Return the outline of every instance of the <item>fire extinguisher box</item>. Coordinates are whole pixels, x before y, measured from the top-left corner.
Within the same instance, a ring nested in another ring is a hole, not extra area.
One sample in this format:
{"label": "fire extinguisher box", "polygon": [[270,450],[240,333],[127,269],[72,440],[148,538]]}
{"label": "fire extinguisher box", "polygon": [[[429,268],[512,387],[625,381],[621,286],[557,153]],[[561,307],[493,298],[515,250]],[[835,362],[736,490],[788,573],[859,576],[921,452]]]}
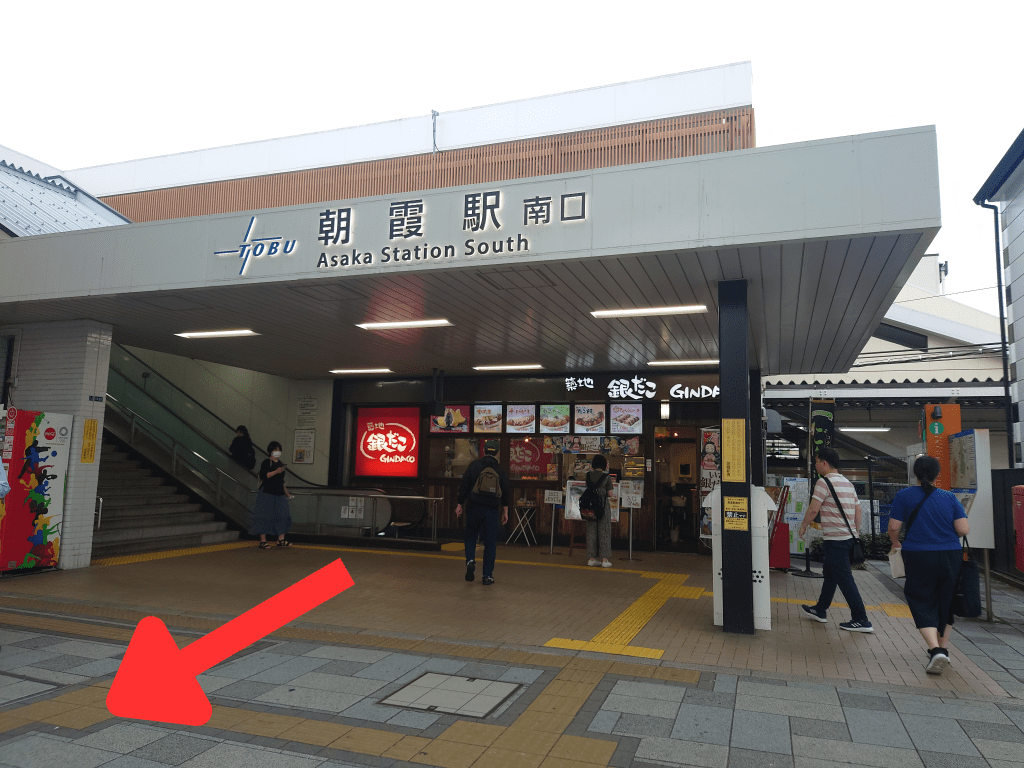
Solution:
{"label": "fire extinguisher box", "polygon": [[1015,537],[1015,564],[1018,571],[1024,571],[1024,485],[1020,485],[1012,487],[1013,502],[1013,514]]}

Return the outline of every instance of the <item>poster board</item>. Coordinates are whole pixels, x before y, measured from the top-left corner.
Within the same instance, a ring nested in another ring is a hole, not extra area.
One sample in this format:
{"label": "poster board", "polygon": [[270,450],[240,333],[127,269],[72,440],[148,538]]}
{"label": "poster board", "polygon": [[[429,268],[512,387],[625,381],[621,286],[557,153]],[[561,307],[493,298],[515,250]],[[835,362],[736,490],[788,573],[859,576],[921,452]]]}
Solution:
{"label": "poster board", "polygon": [[315,434],[315,429],[294,429],[293,448],[293,464],[314,464]]}
{"label": "poster board", "polygon": [[964,430],[950,436],[948,450],[950,469],[951,492],[958,497],[967,513],[970,526],[969,542],[972,548],[995,549],[989,429]]}

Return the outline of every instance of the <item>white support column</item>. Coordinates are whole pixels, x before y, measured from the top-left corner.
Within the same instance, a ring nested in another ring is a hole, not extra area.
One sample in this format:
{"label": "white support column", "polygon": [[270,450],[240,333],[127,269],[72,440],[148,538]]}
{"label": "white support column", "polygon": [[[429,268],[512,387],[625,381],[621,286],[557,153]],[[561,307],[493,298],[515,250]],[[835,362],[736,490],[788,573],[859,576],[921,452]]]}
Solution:
{"label": "white support column", "polygon": [[[58,567],[65,569],[88,567],[91,557],[94,513],[99,470],[104,414],[104,403],[109,367],[112,326],[94,321],[81,320],[21,325],[13,372],[17,385],[12,391],[10,404],[20,409],[69,414],[74,416],[71,450],[65,494],[65,507]],[[80,462],[85,418],[98,421],[97,447],[93,465]]]}

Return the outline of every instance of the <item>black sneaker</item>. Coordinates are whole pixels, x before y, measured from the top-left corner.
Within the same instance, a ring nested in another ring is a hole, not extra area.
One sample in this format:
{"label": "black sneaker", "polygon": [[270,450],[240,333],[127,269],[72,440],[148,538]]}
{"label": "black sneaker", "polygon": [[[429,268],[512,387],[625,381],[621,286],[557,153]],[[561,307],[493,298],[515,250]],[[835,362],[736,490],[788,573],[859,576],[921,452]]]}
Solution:
{"label": "black sneaker", "polygon": [[801,607],[805,614],[810,618],[821,623],[827,623],[827,618],[825,614],[819,612],[814,606],[803,605]]}
{"label": "black sneaker", "polygon": [[475,560],[471,560],[466,562],[466,568],[465,579],[468,583],[474,581],[475,575]]}
{"label": "black sneaker", "polygon": [[949,658],[946,650],[938,647],[929,650],[929,659],[926,669],[927,674],[940,675],[949,664]]}
{"label": "black sneaker", "polygon": [[872,624],[868,621],[858,622],[860,621],[850,621],[838,624],[840,628],[847,631],[865,633],[873,633],[874,631]]}
{"label": "black sneaker", "polygon": [[494,585],[494,578],[489,576],[484,576],[482,579],[482,584],[485,586]]}

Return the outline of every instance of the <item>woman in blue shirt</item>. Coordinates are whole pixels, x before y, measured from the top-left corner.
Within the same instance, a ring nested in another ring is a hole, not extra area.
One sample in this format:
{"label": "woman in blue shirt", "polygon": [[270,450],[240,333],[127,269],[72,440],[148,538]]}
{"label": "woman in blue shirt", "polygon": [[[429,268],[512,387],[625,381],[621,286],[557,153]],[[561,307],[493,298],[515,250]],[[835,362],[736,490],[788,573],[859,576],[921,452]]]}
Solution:
{"label": "woman in blue shirt", "polygon": [[[926,671],[930,674],[941,674],[949,663],[948,644],[950,629],[953,623],[952,600],[962,564],[962,538],[970,532],[966,514],[958,498],[948,491],[935,488],[933,484],[940,470],[939,460],[929,456],[920,456],[914,463],[913,471],[921,485],[900,491],[893,500],[888,530],[893,550],[901,549],[906,573],[904,592],[916,625],[927,644],[929,656]],[[900,544],[899,537],[904,521],[908,522],[905,540]]]}

